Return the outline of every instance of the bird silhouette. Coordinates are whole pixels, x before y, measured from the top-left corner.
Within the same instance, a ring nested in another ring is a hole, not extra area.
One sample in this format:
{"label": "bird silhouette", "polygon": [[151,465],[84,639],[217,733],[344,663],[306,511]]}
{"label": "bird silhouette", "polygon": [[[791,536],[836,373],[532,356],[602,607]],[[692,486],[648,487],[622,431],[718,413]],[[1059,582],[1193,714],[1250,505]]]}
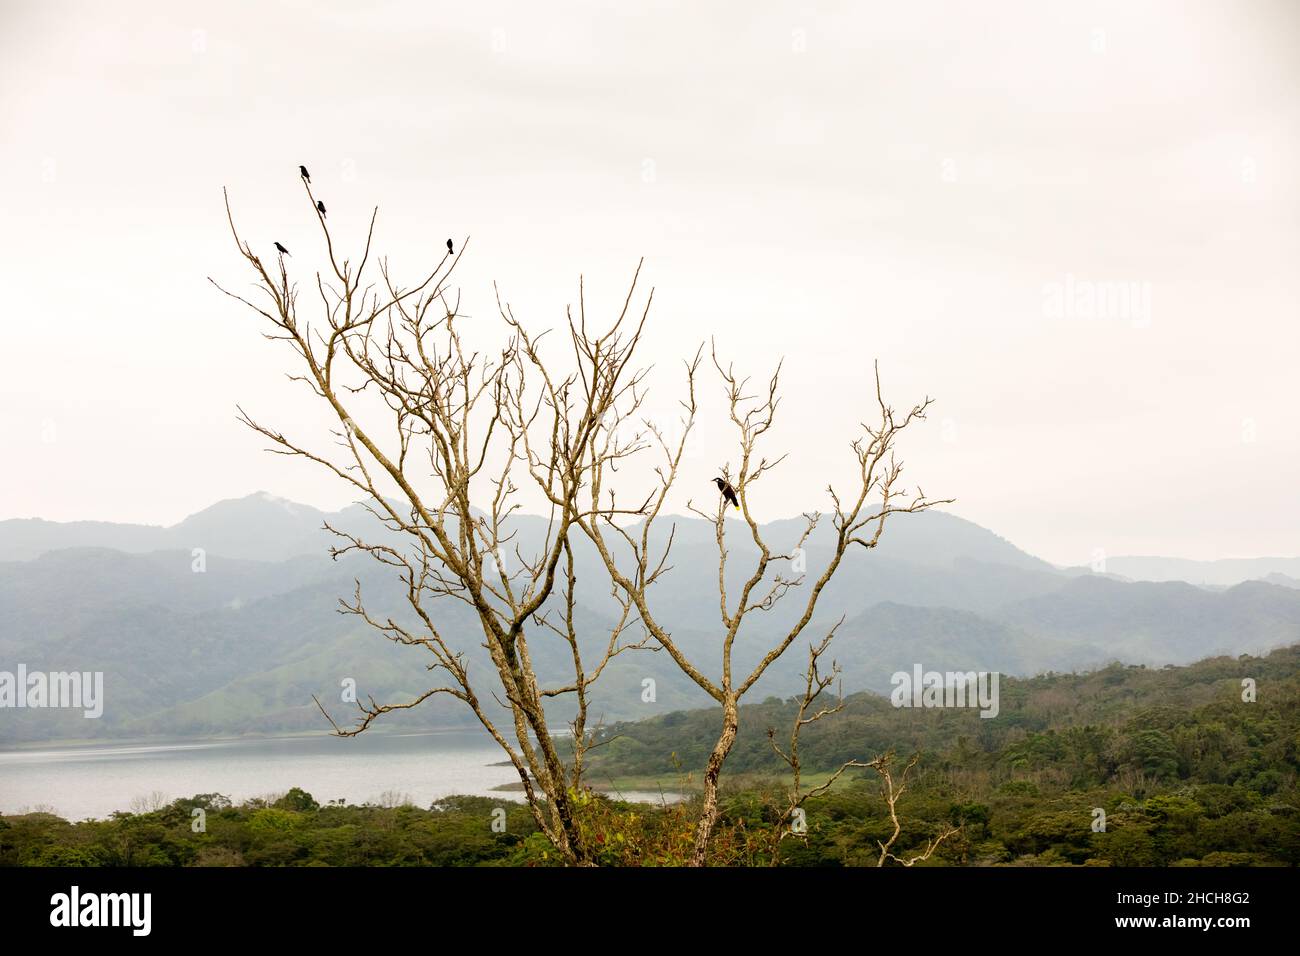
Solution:
{"label": "bird silhouette", "polygon": [[326,208],[323,202],[318,200],[316,204],[316,207],[322,216],[323,218],[326,214]]}
{"label": "bird silhouette", "polygon": [[739,502],[735,491],[728,481],[722,478],[715,478],[713,480],[726,501],[733,505],[735,508],[739,509]]}
{"label": "bird silhouette", "polygon": [[289,251],[278,241],[274,243],[275,247],[280,254],[285,255],[290,255]]}
{"label": "bird silhouette", "polygon": [[455,255],[454,254],[453,242],[452,239],[448,239],[446,243],[449,254]]}
{"label": "bird silhouette", "polygon": [[307,183],[311,182],[309,173],[307,169],[304,165],[300,165],[300,175]]}

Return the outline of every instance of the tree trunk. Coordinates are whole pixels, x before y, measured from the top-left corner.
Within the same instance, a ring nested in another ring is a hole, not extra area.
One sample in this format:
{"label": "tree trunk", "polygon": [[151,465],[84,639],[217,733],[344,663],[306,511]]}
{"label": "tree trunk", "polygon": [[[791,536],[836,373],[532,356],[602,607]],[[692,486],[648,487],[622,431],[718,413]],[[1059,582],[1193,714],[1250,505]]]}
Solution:
{"label": "tree trunk", "polygon": [[705,866],[708,846],[718,815],[718,781],[723,764],[735,742],[738,726],[738,711],[736,699],[730,695],[723,702],[723,727],[722,732],[710,756],[705,773],[701,815],[697,826],[691,866]]}

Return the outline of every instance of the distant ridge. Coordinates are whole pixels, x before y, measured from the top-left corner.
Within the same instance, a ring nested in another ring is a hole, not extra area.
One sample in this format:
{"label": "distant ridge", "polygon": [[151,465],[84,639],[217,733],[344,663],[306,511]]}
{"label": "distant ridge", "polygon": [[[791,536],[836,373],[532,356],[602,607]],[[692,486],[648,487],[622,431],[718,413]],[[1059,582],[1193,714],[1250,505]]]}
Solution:
{"label": "distant ridge", "polygon": [[[222,500],[169,527],[94,521],[54,522],[38,518],[0,520],[0,561],[30,560],[53,550],[87,547],[109,548],[129,553],[202,548],[209,554],[246,560],[279,561],[302,555],[323,555],[336,539],[321,527],[327,520],[334,526],[356,531],[373,525],[374,520],[359,503],[332,513],[262,491],[242,497]],[[933,511],[896,518],[880,548],[900,558],[923,564],[948,563],[959,557],[1046,571],[1052,567],[990,531],[950,513]],[[677,521],[679,540],[712,547],[713,528],[695,517],[663,516],[661,527]],[[771,533],[796,537],[803,526],[803,518],[774,520],[763,527]],[[544,528],[545,518],[523,515],[517,519],[521,528]]]}
{"label": "distant ridge", "polygon": [[[364,692],[389,701],[408,699],[428,687],[427,659],[419,649],[395,646],[337,609],[360,578],[369,608],[402,617],[405,603],[393,571],[357,555],[329,561],[325,521],[372,539],[382,532],[361,504],[332,513],[262,493],[219,502],[171,527],[29,520],[0,522],[0,670],[25,662],[30,668],[103,670],[110,704],[99,721],[64,712],[16,710],[0,722],[0,744],[83,737],[196,736],[322,730],[322,718],[311,697],[337,701],[340,678],[353,678]],[[824,593],[809,633],[822,633],[844,614],[834,647],[846,692],[888,689],[891,673],[919,662],[932,669],[991,670],[1018,676],[1100,667],[1112,661],[1153,666],[1184,664],[1212,654],[1259,653],[1300,640],[1300,580],[1275,571],[1273,580],[1201,587],[1182,582],[1135,582],[1117,574],[1054,568],[986,529],[949,513],[898,515],[875,551],[854,550]],[[717,556],[712,524],[678,516],[670,569],[651,597],[657,615],[690,657],[715,678],[718,639]],[[633,652],[616,657],[593,692],[593,711],[606,720],[633,720],[707,703],[664,654]],[[801,591],[795,588],[786,601],[748,623],[736,643],[737,666],[751,665],[802,609]],[[441,630],[454,636],[474,668],[487,668],[478,621],[457,601],[438,601],[431,611]],[[575,616],[583,643],[601,647],[613,609],[607,587],[581,590]],[[385,727],[445,726],[466,720],[466,710],[446,698],[386,720]],[[758,694],[788,695],[798,691],[806,654],[789,653],[764,676]],[[568,647],[540,636],[533,650],[541,680],[563,680]],[[729,574],[742,575],[755,547],[738,522],[728,540]],[[580,582],[605,578],[593,549],[579,538],[573,550]],[[795,519],[770,522],[762,529],[774,548],[791,547],[804,526]],[[546,519],[521,515],[515,540],[525,552],[543,541]],[[805,543],[811,571],[829,544],[824,527]],[[642,696],[645,678],[656,681],[657,698],[649,703]],[[198,573],[194,548],[205,549]]]}
{"label": "distant ridge", "polygon": [[1200,586],[1232,586],[1248,580],[1263,579],[1278,574],[1294,579],[1300,579],[1300,557],[1227,558],[1207,561],[1155,556],[1121,556],[1106,558],[1106,572],[1139,581],[1181,581]]}

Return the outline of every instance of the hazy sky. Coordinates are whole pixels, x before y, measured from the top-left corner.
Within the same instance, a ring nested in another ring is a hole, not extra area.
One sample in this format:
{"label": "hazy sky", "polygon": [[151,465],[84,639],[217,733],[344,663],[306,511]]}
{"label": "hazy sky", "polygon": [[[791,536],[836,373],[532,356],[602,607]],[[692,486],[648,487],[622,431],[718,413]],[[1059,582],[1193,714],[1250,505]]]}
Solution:
{"label": "hazy sky", "polygon": [[[402,272],[424,265],[449,236],[473,238],[459,273],[466,311],[493,334],[492,280],[534,329],[557,324],[585,273],[591,310],[612,311],[639,256],[658,292],[645,354],[665,372],[709,334],[742,367],[760,375],[786,356],[786,397],[774,442],[794,453],[754,503],[763,518],[819,507],[870,397],[866,369],[879,357],[888,393],[899,406],[928,393],[938,400],[930,421],[903,445],[910,473],[930,494],[958,497],[954,510],[1053,562],[1086,563],[1094,549],[1203,558],[1300,553],[1300,268],[1300,3],[614,3],[103,3],[4,2],[0,4],[0,433],[5,441],[0,516],[171,523],[217,500],[261,489],[328,508],[352,499],[345,487],[308,464],[275,456],[234,418],[236,401],[292,435],[319,436],[324,421],[284,378],[289,356],[204,281],[248,282],[225,228],[220,187],[229,186],[241,224],[259,250],[282,240],[300,279],[321,263],[319,235],[296,176],[307,163],[338,236],[357,241],[373,204],[381,206],[377,244]],[[714,391],[691,453],[688,487],[702,487],[726,452]],[[676,382],[666,374],[653,383],[665,405]]]}

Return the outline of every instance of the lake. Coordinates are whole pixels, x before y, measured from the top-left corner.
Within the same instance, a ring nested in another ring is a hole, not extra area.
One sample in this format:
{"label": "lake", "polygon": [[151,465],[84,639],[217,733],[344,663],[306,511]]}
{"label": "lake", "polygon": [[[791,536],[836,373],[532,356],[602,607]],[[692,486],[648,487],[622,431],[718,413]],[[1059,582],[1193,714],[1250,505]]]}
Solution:
{"label": "lake", "polygon": [[[131,809],[132,801],[160,792],[167,801],[202,793],[222,793],[236,802],[301,787],[322,804],[342,797],[349,803],[384,802],[394,794],[424,808],[438,798],[454,794],[492,796],[505,800],[521,800],[523,793],[494,791],[494,787],[519,781],[512,766],[494,766],[507,758],[482,732],[449,731],[410,734],[364,734],[354,738],[308,736],[151,744],[102,744],[0,752],[0,812],[12,814],[41,807],[70,820],[106,817],[114,811]],[[659,794],[626,793],[624,799],[659,800]]]}

